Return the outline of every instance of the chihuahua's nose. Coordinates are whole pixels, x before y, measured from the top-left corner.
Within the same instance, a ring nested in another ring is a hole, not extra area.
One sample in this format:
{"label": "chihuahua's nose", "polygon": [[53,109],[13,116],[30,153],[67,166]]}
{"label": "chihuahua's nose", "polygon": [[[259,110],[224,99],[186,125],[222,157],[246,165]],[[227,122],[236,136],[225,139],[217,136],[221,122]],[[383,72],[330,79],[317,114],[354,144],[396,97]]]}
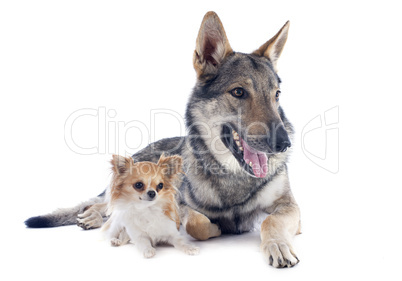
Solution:
{"label": "chihuahua's nose", "polygon": [[150,191],[148,191],[147,194],[150,198],[154,198],[156,194],[156,192],[152,190]]}

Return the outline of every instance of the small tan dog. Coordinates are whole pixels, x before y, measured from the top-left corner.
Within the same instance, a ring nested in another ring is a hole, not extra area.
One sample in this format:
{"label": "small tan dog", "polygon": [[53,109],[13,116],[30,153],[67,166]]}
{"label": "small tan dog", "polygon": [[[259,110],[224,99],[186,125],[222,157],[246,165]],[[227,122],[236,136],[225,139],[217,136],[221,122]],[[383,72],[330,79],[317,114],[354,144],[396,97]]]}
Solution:
{"label": "small tan dog", "polygon": [[109,197],[108,210],[110,217],[103,227],[113,246],[119,246],[132,241],[146,258],[154,257],[156,251],[154,246],[160,243],[168,243],[190,255],[198,254],[199,249],[187,241],[179,232],[180,222],[177,204],[175,200],[176,189],[173,184],[181,172],[182,158],[178,156],[165,157],[161,156],[157,164],[150,162],[141,162],[135,163],[131,157],[127,158],[113,154],[112,164],[113,178],[110,186],[107,192]]}

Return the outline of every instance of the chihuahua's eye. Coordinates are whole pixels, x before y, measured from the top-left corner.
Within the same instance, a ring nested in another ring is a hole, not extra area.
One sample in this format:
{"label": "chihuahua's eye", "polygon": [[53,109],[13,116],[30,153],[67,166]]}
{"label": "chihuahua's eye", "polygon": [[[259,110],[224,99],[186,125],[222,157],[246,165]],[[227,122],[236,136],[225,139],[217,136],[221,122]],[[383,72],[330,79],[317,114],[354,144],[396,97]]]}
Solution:
{"label": "chihuahua's eye", "polygon": [[161,183],[157,185],[157,189],[160,190],[163,188],[163,183]]}
{"label": "chihuahua's eye", "polygon": [[246,95],[246,91],[242,88],[236,88],[230,91],[231,95],[237,98],[244,98]]}
{"label": "chihuahua's eye", "polygon": [[278,89],[275,96],[276,98],[277,103],[279,101],[279,97],[281,93],[280,89],[279,91]]}
{"label": "chihuahua's eye", "polygon": [[142,182],[138,182],[134,184],[134,188],[138,190],[142,190],[144,186]]}

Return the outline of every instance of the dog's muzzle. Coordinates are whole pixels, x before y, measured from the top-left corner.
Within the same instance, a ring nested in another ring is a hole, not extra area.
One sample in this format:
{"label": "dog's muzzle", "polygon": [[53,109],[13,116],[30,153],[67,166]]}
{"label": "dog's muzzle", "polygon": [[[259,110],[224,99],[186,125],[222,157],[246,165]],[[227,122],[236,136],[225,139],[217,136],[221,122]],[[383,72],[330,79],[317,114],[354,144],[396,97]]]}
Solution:
{"label": "dog's muzzle", "polygon": [[246,142],[252,147],[260,151],[263,151],[269,154],[274,154],[284,152],[291,146],[291,142],[285,129],[282,125],[272,130],[271,129],[268,135],[256,135],[258,136],[253,135],[247,137]]}
{"label": "dog's muzzle", "polygon": [[270,154],[274,154],[284,152],[291,146],[291,143],[287,133],[283,125],[275,126],[275,130],[270,130],[268,135],[248,135],[243,138],[242,133],[238,133],[234,128],[233,125],[225,124],[222,128],[221,138],[224,144],[228,147],[243,169],[251,175],[260,178],[264,178],[268,172],[268,158]]}

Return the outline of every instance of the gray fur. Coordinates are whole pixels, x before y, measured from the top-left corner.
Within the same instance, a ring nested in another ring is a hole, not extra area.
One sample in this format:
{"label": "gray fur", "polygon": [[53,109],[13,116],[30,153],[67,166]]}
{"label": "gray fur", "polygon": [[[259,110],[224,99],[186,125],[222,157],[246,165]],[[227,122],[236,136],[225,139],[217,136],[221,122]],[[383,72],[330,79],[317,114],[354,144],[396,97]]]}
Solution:
{"label": "gray fur", "polygon": [[104,201],[104,192],[98,196],[90,199],[79,204],[71,208],[61,208],[56,210],[51,213],[42,216],[32,217],[25,221],[26,226],[33,228],[52,227],[56,227],[69,225],[77,223],[77,216],[82,213],[91,206],[95,204],[100,203]]}

